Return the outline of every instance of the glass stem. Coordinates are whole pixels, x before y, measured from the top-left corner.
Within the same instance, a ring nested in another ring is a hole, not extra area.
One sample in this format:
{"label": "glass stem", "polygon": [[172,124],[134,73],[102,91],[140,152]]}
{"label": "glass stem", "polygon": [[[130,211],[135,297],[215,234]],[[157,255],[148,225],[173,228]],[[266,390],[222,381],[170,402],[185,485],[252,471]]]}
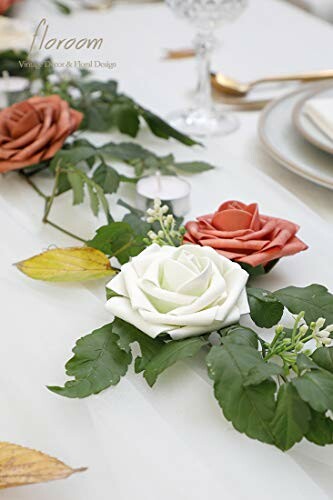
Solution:
{"label": "glass stem", "polygon": [[198,72],[198,81],[197,104],[198,108],[203,111],[210,112],[212,105],[212,97],[210,75],[211,59],[211,55],[214,45],[214,39],[210,32],[206,31],[200,31],[195,40],[195,46],[197,58]]}

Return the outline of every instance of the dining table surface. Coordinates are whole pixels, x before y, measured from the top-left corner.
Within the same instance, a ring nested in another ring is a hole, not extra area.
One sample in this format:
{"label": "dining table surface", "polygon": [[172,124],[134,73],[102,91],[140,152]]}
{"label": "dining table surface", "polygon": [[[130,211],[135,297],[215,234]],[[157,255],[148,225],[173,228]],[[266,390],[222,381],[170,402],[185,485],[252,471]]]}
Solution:
{"label": "dining table surface", "polygon": [[[88,470],[64,481],[5,490],[0,495],[5,500],[156,500],[203,500],[207,498],[274,500],[282,497],[295,500],[326,500],[333,497],[333,450],[302,442],[285,454],[236,432],[224,418],[213,397],[208,376],[197,362],[189,362],[173,368],[152,390],[132,372],[116,387],[85,400],[71,400],[54,395],[44,386],[63,383],[65,378],[64,363],[69,359],[75,340],[111,320],[103,305],[104,286],[97,285],[54,285],[30,280],[22,276],[11,264],[38,253],[50,245],[70,246],[74,240],[41,223],[43,202],[19,177],[11,173],[0,178],[0,299],[3,306],[0,320],[3,358],[0,369],[4,399],[0,419],[2,439],[43,450],[73,466],[87,466]],[[270,289],[319,281],[333,290],[333,273],[331,262],[333,211],[333,193],[290,172],[266,154],[258,137],[259,111],[236,111],[241,127],[229,136],[204,139],[204,147],[186,147],[174,141],[162,141],[143,129],[135,140],[161,154],[173,153],[179,160],[203,160],[215,164],[216,170],[187,177],[192,186],[192,208],[186,218],[212,211],[227,198],[258,203],[263,212],[293,220],[301,226],[300,235],[311,247],[300,256],[284,259],[272,273],[257,282]],[[194,35],[193,27],[177,17],[162,3],[117,2],[106,11],[76,10],[69,16],[61,15],[50,2],[27,0],[16,7],[16,15],[34,29],[42,18],[47,18],[49,37],[66,38],[103,37],[101,50],[43,50],[38,56],[50,55],[55,62],[70,61],[77,66],[92,61],[94,75],[99,79],[117,79],[121,91],[134,97],[139,103],[164,117],[192,103],[196,85],[195,59],[164,60],[165,50],[189,47]],[[242,81],[273,74],[324,69],[332,67],[333,26],[281,0],[249,0],[249,6],[238,20],[217,30],[219,45],[213,56],[213,68]],[[69,196],[63,195],[55,206],[56,222],[65,221],[70,229],[88,238],[101,221],[93,218],[87,207],[71,207]],[[85,134],[96,145],[111,140],[129,140],[115,131],[107,134]],[[121,196],[134,204],[134,187],[128,186],[119,191]],[[116,195],[111,196],[116,216],[123,210],[115,205]]]}

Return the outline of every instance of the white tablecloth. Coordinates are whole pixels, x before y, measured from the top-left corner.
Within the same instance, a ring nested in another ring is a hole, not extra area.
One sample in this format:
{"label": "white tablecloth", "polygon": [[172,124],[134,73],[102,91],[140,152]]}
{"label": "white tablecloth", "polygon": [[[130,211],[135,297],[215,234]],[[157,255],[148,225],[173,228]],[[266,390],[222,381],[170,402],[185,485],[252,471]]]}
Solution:
{"label": "white tablecloth", "polygon": [[[213,397],[211,385],[199,361],[173,367],[151,391],[142,379],[131,372],[118,386],[90,399],[79,401],[57,397],[44,387],[48,384],[62,384],[65,378],[63,366],[76,339],[110,320],[103,307],[103,284],[90,286],[54,285],[27,280],[10,264],[40,251],[51,244],[70,245],[73,241],[39,222],[43,203],[14,173],[0,179],[0,229],[1,233],[0,280],[2,350],[1,376],[3,403],[0,414],[1,438],[41,449],[62,459],[73,466],[89,466],[88,472],[65,481],[1,492],[4,499],[46,500],[127,500],[134,498],[149,500],[196,500],[220,496],[234,500],[291,498],[298,500],[331,498],[333,455],[333,447],[320,448],[304,442],[286,454],[240,435],[224,419]],[[311,246],[309,251],[293,258],[284,259],[272,273],[257,283],[272,289],[289,284],[304,285],[317,281],[333,288],[331,226],[298,200],[255,168],[269,169],[281,182],[285,182],[320,213],[329,216],[329,192],[296,178],[268,160],[258,146],[255,133],[256,115],[242,115],[243,128],[233,136],[209,142],[205,150],[191,150],[173,142],[164,143],[143,132],[139,138],[145,145],[161,152],[174,152],[179,159],[203,158],[216,164],[217,170],[190,179],[193,188],[191,217],[216,208],[221,201],[231,198],[259,202],[263,212],[289,218],[302,226],[301,237]],[[79,13],[75,18],[58,17],[48,12],[50,31],[66,37],[70,32],[100,34],[106,39],[101,58],[117,62],[118,66],[114,72],[100,72],[121,80],[121,87],[146,105],[163,113],[182,105],[191,84],[193,61],[164,63],[159,61],[161,48],[186,44],[191,31],[175,20],[161,5],[141,7],[117,7],[104,14]],[[328,66],[328,56],[319,47],[327,48],[333,37],[331,29],[277,2],[253,0],[252,7],[239,23],[229,30],[225,44],[218,57],[235,76],[272,70],[307,69],[310,59],[313,67]],[[69,196],[65,195],[57,200],[54,219],[88,238],[97,224],[86,207],[71,207]],[[295,22],[304,29],[302,42],[293,38]],[[42,13],[26,9],[25,15],[39,20]],[[265,53],[253,50],[260,42],[266,40]],[[133,200],[133,192],[128,185],[121,194]],[[107,134],[94,139],[99,142],[111,139]],[[318,36],[308,41],[309,30]]]}

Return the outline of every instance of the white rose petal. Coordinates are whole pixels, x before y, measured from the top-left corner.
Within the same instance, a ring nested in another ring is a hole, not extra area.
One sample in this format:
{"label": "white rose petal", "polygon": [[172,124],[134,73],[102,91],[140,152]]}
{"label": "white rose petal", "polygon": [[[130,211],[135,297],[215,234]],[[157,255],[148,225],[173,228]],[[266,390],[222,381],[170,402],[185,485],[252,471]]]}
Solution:
{"label": "white rose petal", "polygon": [[135,326],[153,338],[163,332],[168,333],[174,340],[204,334],[238,322],[241,315],[250,313],[245,286],[249,275],[237,264],[224,257],[209,247],[203,247],[195,245],[186,245],[179,247],[151,245],[139,255],[123,266],[121,272],[106,286],[117,295],[109,299],[106,306],[114,315]]}

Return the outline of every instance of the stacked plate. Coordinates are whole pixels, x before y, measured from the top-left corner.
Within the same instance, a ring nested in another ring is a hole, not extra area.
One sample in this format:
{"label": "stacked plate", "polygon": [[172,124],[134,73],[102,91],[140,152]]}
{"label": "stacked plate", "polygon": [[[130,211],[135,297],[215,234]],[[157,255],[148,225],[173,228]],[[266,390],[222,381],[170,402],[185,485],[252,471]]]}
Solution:
{"label": "stacked plate", "polygon": [[261,141],[270,156],[293,172],[315,183],[333,190],[333,139],[310,118],[306,110],[311,99],[332,99],[333,104],[333,83],[327,84],[317,86],[305,86],[274,101],[265,108],[259,123],[259,133]]}

